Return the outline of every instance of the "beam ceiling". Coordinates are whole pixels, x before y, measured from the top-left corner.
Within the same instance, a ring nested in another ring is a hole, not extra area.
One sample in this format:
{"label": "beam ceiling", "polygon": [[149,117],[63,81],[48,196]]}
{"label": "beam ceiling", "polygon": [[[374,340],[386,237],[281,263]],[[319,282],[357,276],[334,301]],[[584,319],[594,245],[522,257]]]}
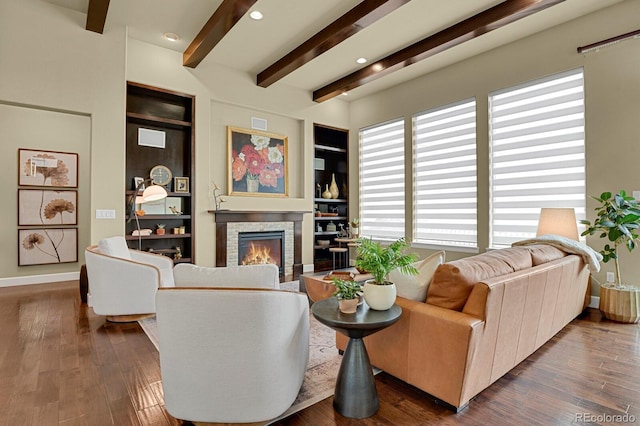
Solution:
{"label": "beam ceiling", "polygon": [[322,102],[349,91],[427,58],[491,31],[502,27],[525,17],[543,10],[562,2],[566,0],[507,0],[499,4],[398,51],[363,68],[318,89],[313,92],[313,101]]}
{"label": "beam ceiling", "polygon": [[86,30],[87,30],[102,34],[104,29],[105,24],[109,6],[110,0],[89,0],[87,15],[86,26]]}
{"label": "beam ceiling", "polygon": [[279,80],[338,44],[409,2],[411,0],[364,0],[346,13],[261,72],[257,76],[257,84],[262,87],[267,87]]}
{"label": "beam ceiling", "polygon": [[183,54],[183,65],[194,69],[206,56],[222,39],[231,29],[248,11],[258,0],[224,0],[200,31],[188,47]]}

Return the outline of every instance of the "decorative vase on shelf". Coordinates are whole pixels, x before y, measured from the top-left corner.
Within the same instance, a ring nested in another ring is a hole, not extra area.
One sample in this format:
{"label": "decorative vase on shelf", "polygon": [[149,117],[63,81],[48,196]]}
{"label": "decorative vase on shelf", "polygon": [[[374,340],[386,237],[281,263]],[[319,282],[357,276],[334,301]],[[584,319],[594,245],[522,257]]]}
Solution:
{"label": "decorative vase on shelf", "polygon": [[258,176],[247,173],[247,177],[246,181],[247,185],[247,192],[249,192],[253,193],[258,192],[259,188],[259,180]]}
{"label": "decorative vase on shelf", "polygon": [[332,194],[329,189],[328,186],[328,185],[325,186],[325,190],[322,194],[322,198],[326,199],[330,199],[332,198]]}
{"label": "decorative vase on shelf", "polygon": [[331,198],[336,199],[339,197],[339,190],[337,184],[335,180],[335,174],[332,174],[332,179],[331,183],[329,187],[329,190],[331,194]]}

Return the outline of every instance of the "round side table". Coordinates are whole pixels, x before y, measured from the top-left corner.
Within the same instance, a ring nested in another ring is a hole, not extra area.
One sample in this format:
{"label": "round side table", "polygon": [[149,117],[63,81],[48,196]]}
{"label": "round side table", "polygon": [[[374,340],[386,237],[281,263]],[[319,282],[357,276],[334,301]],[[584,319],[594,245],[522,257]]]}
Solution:
{"label": "round side table", "polygon": [[401,317],[402,309],[397,305],[393,305],[390,309],[383,311],[371,310],[365,302],[358,308],[355,314],[344,314],[339,311],[337,299],[332,297],[314,303],[312,307],[312,313],[317,320],[331,328],[349,337],[349,341],[345,350],[337,378],[333,406],[340,414],[346,417],[359,419],[369,417],[376,413],[379,407],[379,401],[375,384],[375,380],[363,338],[395,323]]}

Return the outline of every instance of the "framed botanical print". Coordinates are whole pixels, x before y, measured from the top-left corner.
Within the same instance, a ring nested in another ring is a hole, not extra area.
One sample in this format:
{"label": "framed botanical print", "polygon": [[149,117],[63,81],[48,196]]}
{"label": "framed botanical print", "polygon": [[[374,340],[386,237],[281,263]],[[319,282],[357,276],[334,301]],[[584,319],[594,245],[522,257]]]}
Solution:
{"label": "framed botanical print", "polygon": [[18,189],[18,226],[69,225],[77,225],[77,190],[72,190],[27,189]]}
{"label": "framed botanical print", "polygon": [[70,263],[78,261],[78,232],[77,228],[30,228],[30,229],[18,229],[18,262],[19,266],[50,264],[61,263]]}
{"label": "framed botanical print", "polygon": [[18,149],[19,162],[18,167],[19,175],[18,182],[19,186],[37,186],[78,188],[78,153],[73,153],[23,149]]}
{"label": "framed botanical print", "polygon": [[288,184],[287,167],[288,163],[287,148],[288,139],[286,136],[254,130],[249,130],[228,126],[227,130],[229,171],[228,175],[229,195],[266,196],[279,196],[284,197],[288,196]]}

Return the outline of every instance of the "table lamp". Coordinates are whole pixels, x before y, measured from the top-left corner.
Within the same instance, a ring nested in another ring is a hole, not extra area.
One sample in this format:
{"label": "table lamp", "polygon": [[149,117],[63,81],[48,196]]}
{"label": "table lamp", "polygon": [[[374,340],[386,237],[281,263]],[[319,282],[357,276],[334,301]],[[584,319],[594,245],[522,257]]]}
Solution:
{"label": "table lamp", "polygon": [[542,208],[540,214],[536,236],[538,236],[550,234],[563,236],[578,241],[579,237],[575,212],[573,208]]}

